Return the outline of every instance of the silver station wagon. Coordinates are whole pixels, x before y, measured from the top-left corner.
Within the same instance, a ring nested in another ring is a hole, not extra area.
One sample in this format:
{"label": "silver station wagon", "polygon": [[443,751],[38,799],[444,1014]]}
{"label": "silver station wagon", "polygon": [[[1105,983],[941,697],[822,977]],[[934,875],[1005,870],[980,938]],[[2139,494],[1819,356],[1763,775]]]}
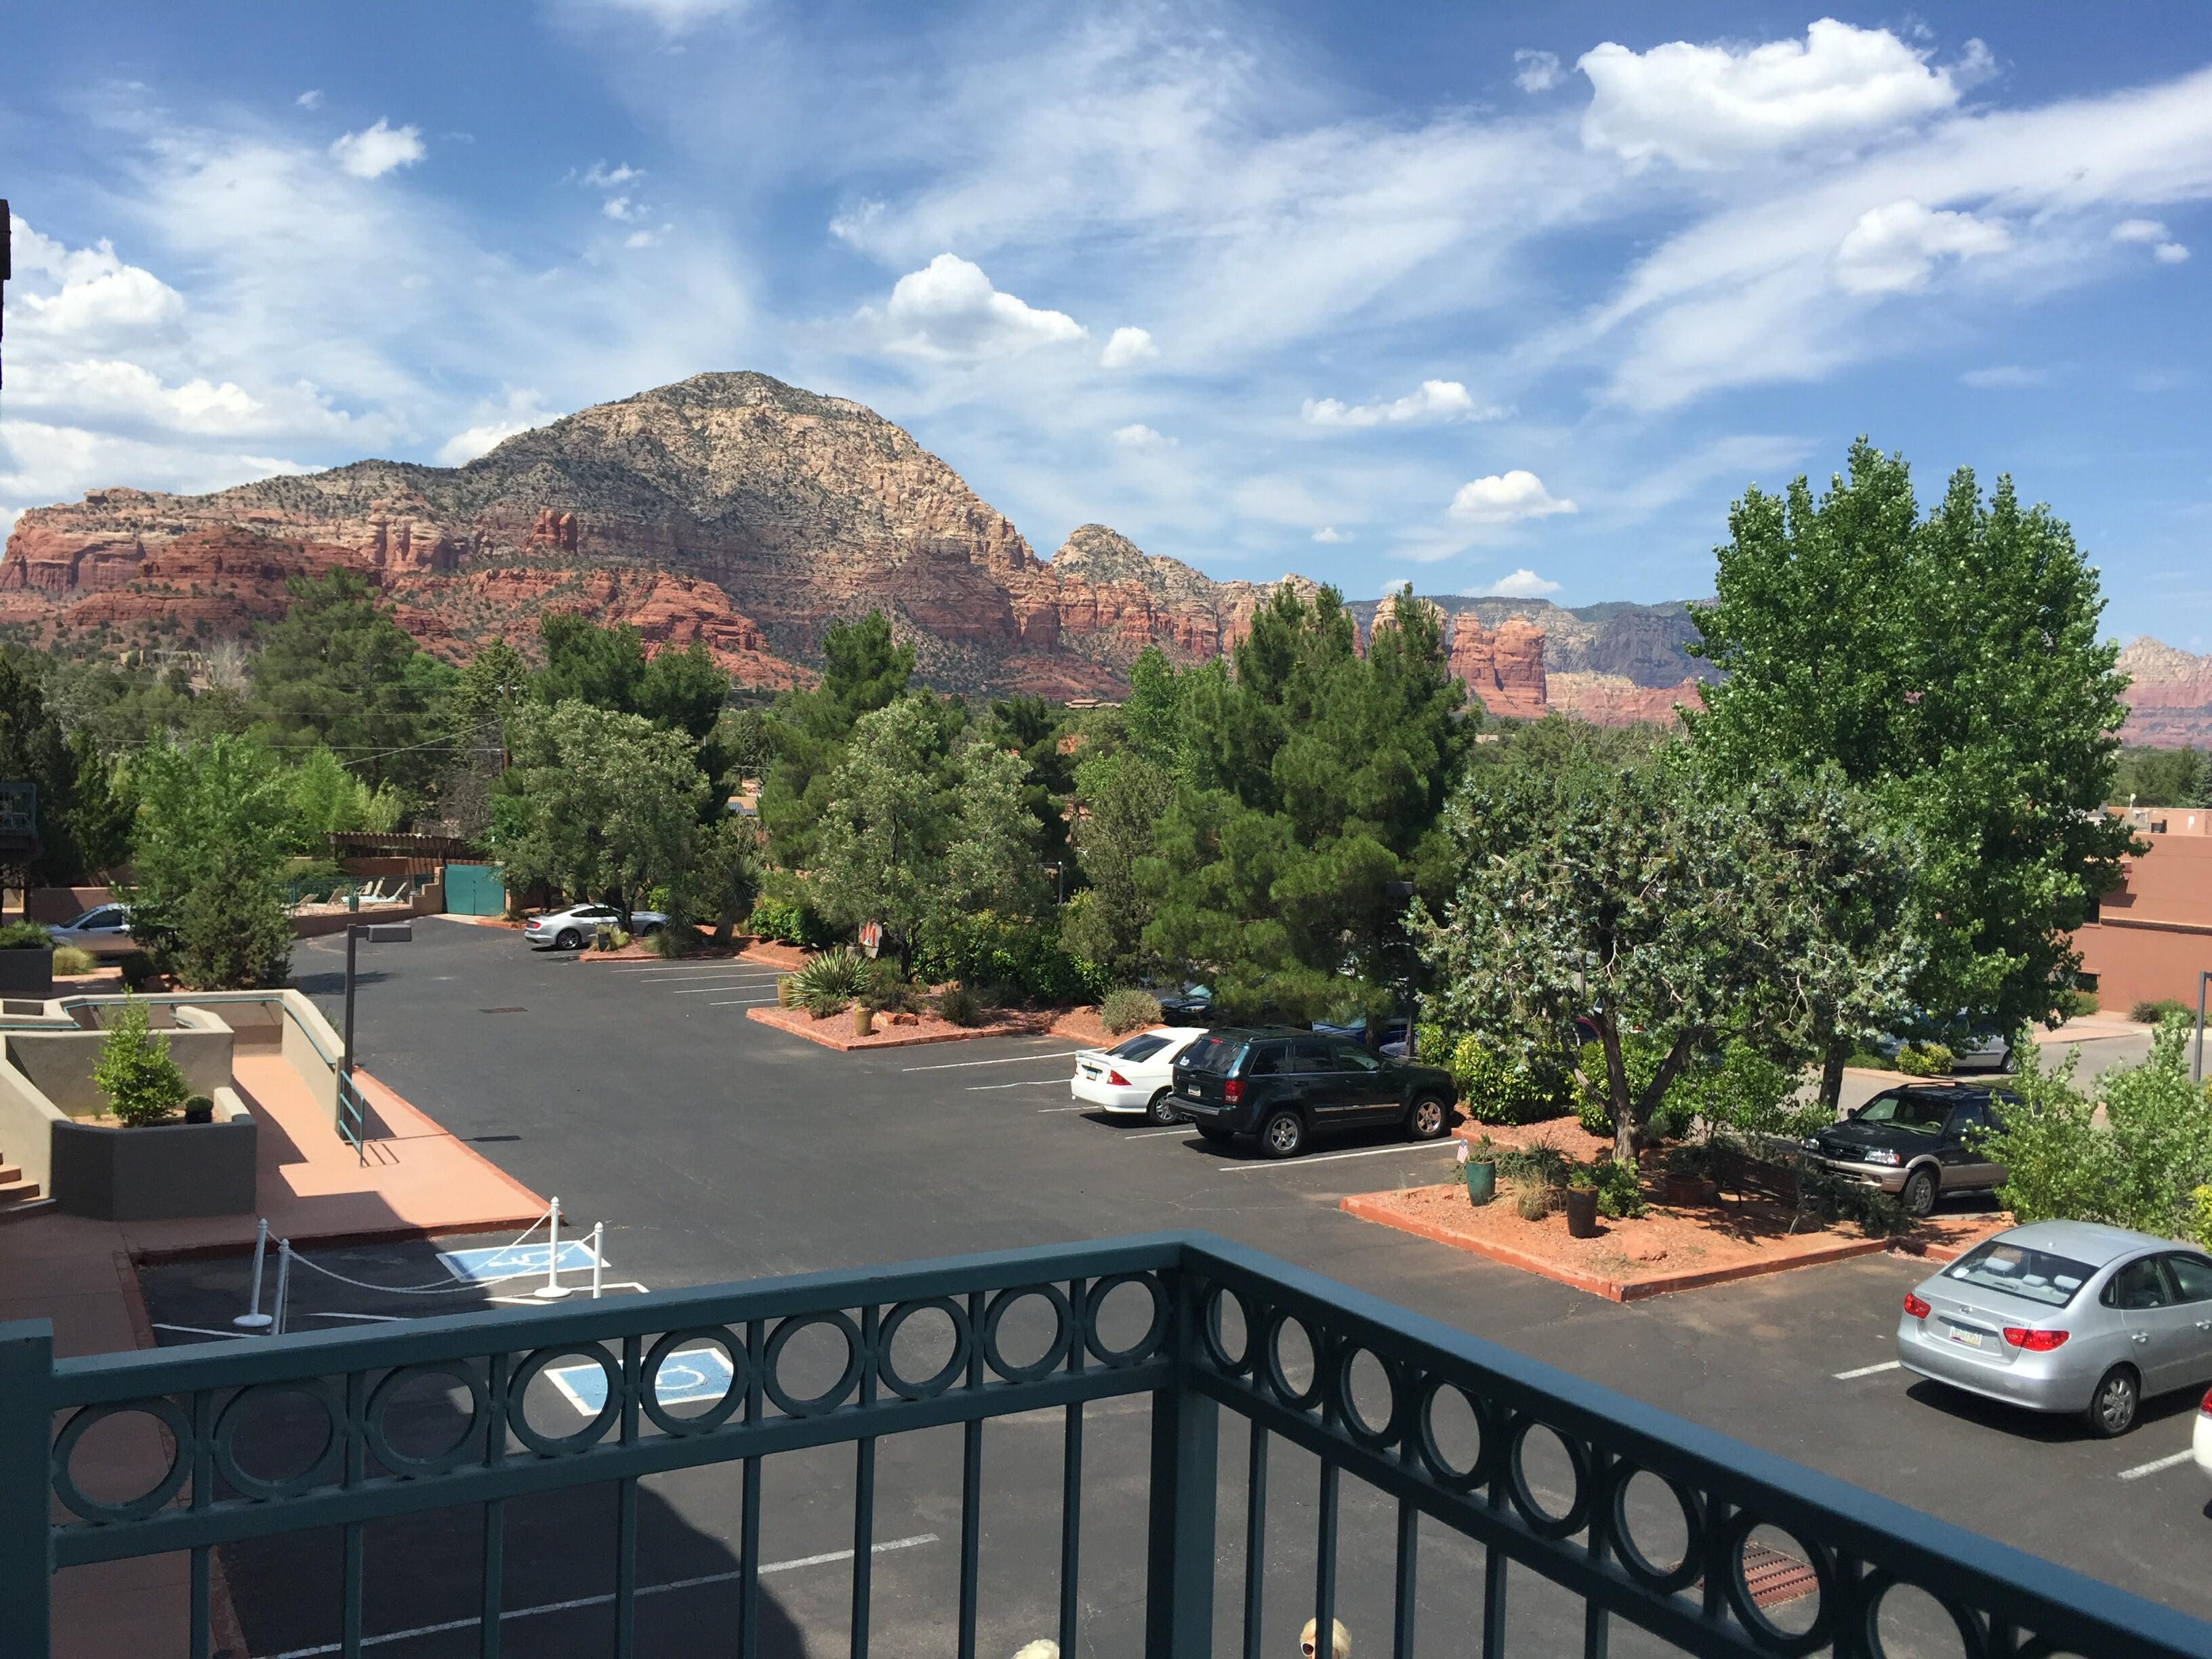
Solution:
{"label": "silver station wagon", "polygon": [[2009,1230],[1974,1247],[1906,1295],[1897,1334],[1898,1356],[1905,1370],[1966,1391],[2033,1410],[2080,1414],[2094,1435],[2116,1437],[2133,1427],[2142,1400],[2212,1380],[2212,1257],[2172,1241],[2097,1224],[2045,1221]]}

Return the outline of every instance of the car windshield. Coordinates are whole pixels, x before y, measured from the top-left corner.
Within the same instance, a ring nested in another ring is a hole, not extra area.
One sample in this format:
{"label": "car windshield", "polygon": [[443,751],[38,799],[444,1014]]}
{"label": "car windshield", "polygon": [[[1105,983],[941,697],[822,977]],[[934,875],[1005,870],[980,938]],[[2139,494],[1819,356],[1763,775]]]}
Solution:
{"label": "car windshield", "polygon": [[1917,1092],[1879,1097],[1867,1104],[1857,1115],[1857,1121],[1929,1135],[1939,1133],[1949,1117],[1950,1103]]}
{"label": "car windshield", "polygon": [[102,913],[99,908],[80,914],[62,925],[66,928],[74,929],[83,927],[91,924]]}
{"label": "car windshield", "polygon": [[1170,1039],[1152,1034],[1140,1034],[1130,1037],[1107,1051],[1110,1057],[1132,1061],[1139,1061],[1150,1059],[1169,1045]]}
{"label": "car windshield", "polygon": [[1944,1278],[1976,1287],[1996,1290],[2018,1298],[2054,1307],[2066,1306],[2095,1270],[2086,1263],[2014,1243],[1992,1239],[1977,1247],[1944,1271]]}
{"label": "car windshield", "polygon": [[1240,1040],[1208,1035],[1197,1039],[1185,1054],[1181,1063],[1193,1070],[1215,1075],[1228,1075],[1233,1072],[1244,1055],[1247,1045]]}

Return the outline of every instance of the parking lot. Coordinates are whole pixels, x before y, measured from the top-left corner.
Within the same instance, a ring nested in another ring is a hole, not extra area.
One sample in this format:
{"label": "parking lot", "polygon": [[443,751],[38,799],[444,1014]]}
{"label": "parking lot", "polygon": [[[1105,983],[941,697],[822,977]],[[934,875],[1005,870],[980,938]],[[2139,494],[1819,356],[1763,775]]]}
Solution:
{"label": "parking lot", "polygon": [[[657,1288],[1184,1227],[1206,1229],[1318,1271],[1890,1497],[2201,1615],[2212,1615],[2212,1590],[2199,1570],[2211,1493],[2185,1459],[2194,1398],[2153,1401],[2135,1433],[2112,1443],[1912,1382],[1891,1363],[1898,1304],[1925,1267],[1882,1255],[1624,1306],[1340,1214],[1342,1194],[1442,1179],[1451,1153],[1370,1133],[1279,1164],[1208,1146],[1192,1133],[1075,1108],[1066,1090],[1073,1044],[1043,1037],[838,1054],[746,1019],[744,1008],[774,1000],[774,972],[746,963],[611,964],[529,952],[515,933],[431,920],[411,944],[364,950],[358,1016],[362,1063],[507,1170],[561,1203],[576,1229],[604,1221],[610,1276]],[[1056,1455],[1033,1478],[1013,1423],[994,1434],[986,1552],[1006,1650],[1051,1628],[1058,1496]],[[789,1620],[837,1626],[851,1537],[842,1462],[807,1473],[778,1459],[767,1491],[763,1550]],[[1106,1652],[1140,1600],[1138,1538],[1141,1511],[1143,1410],[1106,1427],[1087,1463],[1097,1504],[1122,1487],[1134,1511],[1085,1534],[1101,1565],[1085,1586]],[[724,1571],[738,1535],[734,1477],[702,1470],[659,1500],[668,1558],[646,1571],[670,1580]],[[900,1455],[878,1540],[957,1536],[957,1443],[923,1437]],[[879,1618],[899,1609],[915,1641],[933,1649],[949,1601],[952,1555],[936,1540],[906,1543],[878,1571]],[[510,1607],[584,1595],[588,1548],[564,1570],[563,1537],[601,1538],[591,1498],[552,1505]],[[192,1327],[234,1288],[237,1264],[197,1263],[148,1275],[154,1319]],[[301,1647],[283,1592],[241,1583],[256,1657]],[[335,1009],[343,946],[312,940],[295,958],[304,987]],[[409,1657],[473,1650],[473,1636],[456,1630],[380,1648]],[[413,1601],[470,1607],[460,1565]],[[370,1627],[396,1632],[440,1622],[393,1607]],[[1361,1529],[1347,1527],[1346,1583],[1360,1583]],[[548,1629],[605,1616],[596,1605],[546,1615]],[[398,1276],[429,1247],[409,1247],[380,1258]],[[1465,1611],[1438,1603],[1439,1638]]]}

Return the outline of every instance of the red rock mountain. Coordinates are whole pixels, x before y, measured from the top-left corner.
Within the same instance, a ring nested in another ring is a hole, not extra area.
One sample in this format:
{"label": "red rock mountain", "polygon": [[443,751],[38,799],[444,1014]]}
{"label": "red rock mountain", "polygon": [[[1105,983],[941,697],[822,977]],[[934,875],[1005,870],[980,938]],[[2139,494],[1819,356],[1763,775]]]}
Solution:
{"label": "red rock mountain", "polygon": [[2120,652],[2117,667],[2132,681],[2125,695],[2131,711],[2120,735],[2124,742],[2160,747],[2212,746],[2212,655],[2197,655],[2146,636],[2137,639]]}

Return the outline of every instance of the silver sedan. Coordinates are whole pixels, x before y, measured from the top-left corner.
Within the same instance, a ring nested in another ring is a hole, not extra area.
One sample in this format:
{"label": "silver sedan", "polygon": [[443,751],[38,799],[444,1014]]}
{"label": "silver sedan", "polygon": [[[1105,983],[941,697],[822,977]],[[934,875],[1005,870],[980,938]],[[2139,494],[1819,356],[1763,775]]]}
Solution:
{"label": "silver sedan", "polygon": [[1897,1334],[1899,1359],[1907,1370],[1977,1395],[2033,1410],[2080,1414],[2096,1436],[2116,1437],[2133,1427],[2142,1400],[2212,1380],[2212,1256],[2168,1240],[2097,1224],[2045,1221],[2010,1230],[1980,1243],[1906,1296]]}

